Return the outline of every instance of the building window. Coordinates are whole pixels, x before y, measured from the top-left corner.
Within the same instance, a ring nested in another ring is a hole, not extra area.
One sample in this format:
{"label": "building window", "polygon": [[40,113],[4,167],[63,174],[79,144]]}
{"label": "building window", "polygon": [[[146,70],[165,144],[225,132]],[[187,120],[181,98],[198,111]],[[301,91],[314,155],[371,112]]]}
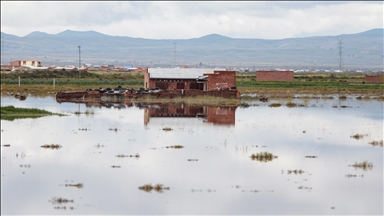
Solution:
{"label": "building window", "polygon": [[177,89],[185,89],[185,83],[183,82],[178,82],[176,86]]}
{"label": "building window", "polygon": [[194,89],[203,90],[203,85],[204,87],[203,83],[190,83],[190,89]]}
{"label": "building window", "polygon": [[156,82],[156,87],[160,88],[158,89],[166,90],[168,87],[168,83],[164,82]]}

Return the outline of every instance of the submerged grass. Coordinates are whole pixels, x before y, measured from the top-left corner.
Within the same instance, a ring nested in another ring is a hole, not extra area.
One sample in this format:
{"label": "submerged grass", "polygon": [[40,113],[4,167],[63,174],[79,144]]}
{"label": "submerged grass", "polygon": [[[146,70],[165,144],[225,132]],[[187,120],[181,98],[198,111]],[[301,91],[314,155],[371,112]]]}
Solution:
{"label": "submerged grass", "polygon": [[163,193],[164,190],[168,190],[171,188],[167,187],[163,187],[165,186],[161,184],[155,184],[157,185],[153,186],[150,184],[146,184],[144,185],[139,187],[139,190],[142,190],[149,193],[153,190],[159,193]]}
{"label": "submerged grass", "polygon": [[48,145],[50,144],[46,144],[41,146],[43,148],[49,149],[47,148],[54,149],[59,149],[63,146],[56,144],[52,144]]}
{"label": "submerged grass", "polygon": [[354,162],[356,163],[351,166],[354,167],[356,169],[361,169],[365,171],[370,170],[374,169],[373,168],[373,164],[369,162],[365,161],[364,161],[360,163]]}
{"label": "submerged grass", "polygon": [[356,134],[349,137],[353,138],[357,140],[361,139],[365,136],[368,136],[365,134]]}
{"label": "submerged grass", "polygon": [[181,145],[180,145],[176,145],[172,146],[167,146],[164,148],[171,148],[180,149],[185,147]]}
{"label": "submerged grass", "polygon": [[384,143],[384,141],[382,140],[380,141],[375,141],[369,142],[370,145],[375,146],[379,146],[383,147]]}
{"label": "submerged grass", "polygon": [[253,154],[249,157],[253,160],[254,160],[262,162],[267,162],[272,161],[272,160],[277,158],[278,157],[272,154],[273,153],[265,152],[261,152],[259,153]]}
{"label": "submerged grass", "polygon": [[66,116],[63,114],[55,113],[40,109],[34,108],[19,108],[12,106],[2,106],[1,109],[1,120],[5,120],[12,121],[16,119],[29,118],[40,118],[40,117],[56,115],[61,116]]}

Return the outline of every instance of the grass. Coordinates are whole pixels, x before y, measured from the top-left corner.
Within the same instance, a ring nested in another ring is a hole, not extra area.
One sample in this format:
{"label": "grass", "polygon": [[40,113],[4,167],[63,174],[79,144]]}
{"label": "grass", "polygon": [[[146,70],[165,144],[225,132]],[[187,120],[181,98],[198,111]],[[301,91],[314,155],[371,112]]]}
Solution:
{"label": "grass", "polygon": [[[120,72],[81,72],[81,76],[79,79],[79,73],[75,71],[55,71],[49,72],[39,71],[37,72],[1,72],[1,92],[17,92],[43,96],[59,90],[68,91],[75,91],[84,90],[87,88],[94,88],[115,86],[119,85],[136,89],[144,86],[144,77],[143,73]],[[294,94],[319,94],[323,95],[332,94],[352,94],[373,95],[383,97],[382,94],[384,87],[384,83],[363,83],[364,75],[346,74],[335,75],[332,77],[328,74],[295,74],[295,81],[291,82],[280,82],[274,81],[258,82],[254,80],[254,74],[247,74],[248,79],[246,81],[243,76],[238,74],[236,84],[238,90],[242,93],[253,93],[273,95],[275,96],[282,95],[293,97]],[[337,80],[346,80],[349,82],[340,82]],[[55,79],[55,89],[53,86],[53,79]],[[21,80],[18,87],[18,76]]]}
{"label": "grass", "polygon": [[166,127],[161,130],[168,131],[172,131],[173,129],[169,127]]}
{"label": "grass", "polygon": [[253,154],[249,157],[253,160],[259,161],[262,162],[267,162],[272,161],[272,160],[277,158],[278,157],[272,154],[273,153],[266,152],[263,152],[259,153]]}
{"label": "grass", "polygon": [[345,75],[344,79],[348,80],[348,82],[338,82],[337,79],[315,79],[308,81],[314,76],[308,75],[303,75],[300,77],[295,76],[295,81],[291,82],[284,82],[270,81],[258,82],[254,80],[245,81],[240,79],[237,80],[236,85],[238,90],[242,93],[250,93],[267,94],[271,97],[284,96],[289,96],[293,97],[294,94],[318,94],[322,95],[337,94],[355,94],[374,95],[378,96],[382,95],[384,87],[384,83],[375,83],[363,84],[361,77],[357,82],[355,76],[351,75]]}
{"label": "grass", "polygon": [[55,113],[40,109],[34,108],[19,108],[12,106],[2,106],[1,109],[1,120],[5,120],[12,121],[16,119],[31,118],[40,118],[40,117],[56,115],[61,116],[66,116],[63,114]]}
{"label": "grass", "polygon": [[370,170],[374,169],[373,168],[373,164],[369,162],[365,161],[364,161],[360,163],[354,162],[356,163],[351,166],[354,167],[356,169],[361,169],[365,171]]}

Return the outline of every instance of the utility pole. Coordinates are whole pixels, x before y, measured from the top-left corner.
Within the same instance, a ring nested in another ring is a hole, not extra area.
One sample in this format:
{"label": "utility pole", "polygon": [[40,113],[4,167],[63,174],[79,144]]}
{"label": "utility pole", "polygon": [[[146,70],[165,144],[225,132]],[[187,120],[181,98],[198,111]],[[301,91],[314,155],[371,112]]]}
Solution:
{"label": "utility pole", "polygon": [[174,67],[176,67],[176,42],[172,42],[174,43]]}
{"label": "utility pole", "polygon": [[80,69],[81,65],[81,56],[80,52],[81,54],[80,48],[82,47],[78,46],[79,52],[79,69],[78,67],[79,73],[79,79],[81,77],[81,73]]}
{"label": "utility pole", "polygon": [[342,71],[342,40],[339,40],[338,38],[339,44],[339,69],[341,73]]}
{"label": "utility pole", "polygon": [[4,47],[3,42],[4,44],[3,37],[1,37],[1,64],[3,64],[3,57],[4,59],[3,51]]}

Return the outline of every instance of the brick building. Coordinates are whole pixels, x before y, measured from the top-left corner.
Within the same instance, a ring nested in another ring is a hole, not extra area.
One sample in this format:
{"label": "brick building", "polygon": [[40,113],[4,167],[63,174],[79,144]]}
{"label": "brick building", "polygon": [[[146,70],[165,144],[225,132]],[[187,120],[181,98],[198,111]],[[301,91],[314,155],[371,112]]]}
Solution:
{"label": "brick building", "polygon": [[384,82],[384,74],[379,74],[377,75],[365,75],[365,82],[367,83],[371,83]]}
{"label": "brick building", "polygon": [[286,70],[288,71],[256,71],[256,81],[294,81],[294,71],[290,71]]}
{"label": "brick building", "polygon": [[191,89],[198,90],[209,91],[214,90],[236,86],[236,71],[232,70],[218,70],[195,68],[149,68],[144,71],[144,88],[153,88],[157,87],[163,90],[176,90],[176,89],[193,90]]}

